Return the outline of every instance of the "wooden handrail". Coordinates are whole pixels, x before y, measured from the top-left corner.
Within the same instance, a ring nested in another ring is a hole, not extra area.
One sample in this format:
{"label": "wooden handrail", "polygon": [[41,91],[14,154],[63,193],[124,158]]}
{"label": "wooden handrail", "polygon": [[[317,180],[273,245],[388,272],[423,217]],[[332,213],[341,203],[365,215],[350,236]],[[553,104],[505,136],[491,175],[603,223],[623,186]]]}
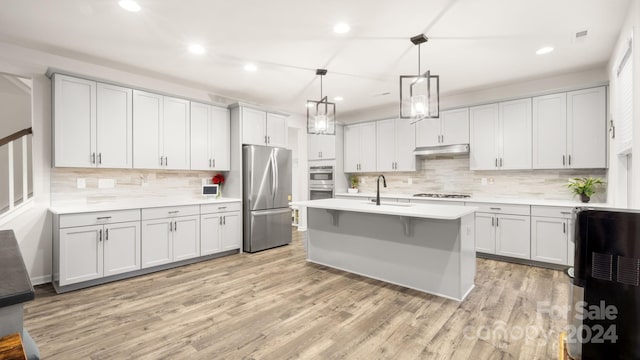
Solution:
{"label": "wooden handrail", "polygon": [[0,146],[2,146],[10,142],[29,134],[33,134],[31,126],[30,128],[24,129],[16,132],[12,134],[1,139],[0,140]]}

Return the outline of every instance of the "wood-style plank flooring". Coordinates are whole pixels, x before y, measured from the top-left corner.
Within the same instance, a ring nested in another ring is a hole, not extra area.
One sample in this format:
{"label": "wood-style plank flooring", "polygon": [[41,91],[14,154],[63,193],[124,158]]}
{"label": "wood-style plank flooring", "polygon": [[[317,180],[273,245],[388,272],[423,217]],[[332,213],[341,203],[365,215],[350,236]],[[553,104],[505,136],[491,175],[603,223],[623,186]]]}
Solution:
{"label": "wood-style plank flooring", "polygon": [[25,305],[25,325],[36,342],[44,359],[401,359],[557,359],[558,335],[565,321],[538,312],[538,301],[561,306],[567,305],[569,288],[563,272],[483,259],[477,259],[476,287],[465,301],[461,303],[317,265],[306,263],[302,243],[304,233],[294,232],[294,240],[291,245],[254,254],[239,254],[56,296],[51,285],[37,286],[35,300]]}

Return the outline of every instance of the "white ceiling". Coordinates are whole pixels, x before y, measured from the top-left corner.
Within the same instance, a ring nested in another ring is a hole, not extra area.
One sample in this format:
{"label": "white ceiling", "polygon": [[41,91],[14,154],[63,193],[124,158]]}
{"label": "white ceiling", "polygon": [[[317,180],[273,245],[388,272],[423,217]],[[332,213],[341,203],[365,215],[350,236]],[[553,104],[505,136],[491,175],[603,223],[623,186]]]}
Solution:
{"label": "white ceiling", "polygon": [[[473,88],[604,65],[610,56],[629,6],[629,0],[328,0],[321,1],[299,0],[138,0],[143,10],[132,14],[119,7],[116,0],[1,0],[0,5],[0,40],[59,54],[84,59],[205,88],[213,94],[244,100],[295,113],[305,113],[305,99],[319,99],[319,82],[315,74],[316,67],[330,70],[324,80],[325,96],[343,96],[345,100],[337,105],[337,112],[342,113],[398,101],[398,75],[417,74],[417,50],[408,39],[423,31],[431,40],[422,46],[422,71],[428,69],[441,76],[441,95]],[[187,47],[193,42],[201,43],[208,51],[199,57],[188,52]],[[335,34],[332,29],[338,21],[351,24],[351,31],[343,35]],[[535,56],[535,50],[546,45],[554,46],[556,51],[544,56]],[[588,29],[587,39],[581,42],[573,41],[574,33]],[[253,73],[244,72],[243,65],[249,62],[257,64],[259,69]]]}

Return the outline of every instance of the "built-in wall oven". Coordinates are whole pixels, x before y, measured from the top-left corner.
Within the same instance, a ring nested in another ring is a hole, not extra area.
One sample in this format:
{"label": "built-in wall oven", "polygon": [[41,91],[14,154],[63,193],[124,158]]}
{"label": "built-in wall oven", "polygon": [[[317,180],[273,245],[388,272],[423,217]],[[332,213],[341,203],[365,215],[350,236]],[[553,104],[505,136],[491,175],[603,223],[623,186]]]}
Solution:
{"label": "built-in wall oven", "polygon": [[333,198],[334,194],[334,170],[333,166],[310,166],[309,171],[309,199],[312,200]]}

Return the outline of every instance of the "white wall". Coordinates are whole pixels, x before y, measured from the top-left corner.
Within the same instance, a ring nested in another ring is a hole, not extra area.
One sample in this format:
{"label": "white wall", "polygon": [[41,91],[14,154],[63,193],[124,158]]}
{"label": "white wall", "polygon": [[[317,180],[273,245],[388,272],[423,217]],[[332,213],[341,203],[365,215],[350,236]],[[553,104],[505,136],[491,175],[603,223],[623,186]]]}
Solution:
{"label": "white wall", "polygon": [[629,207],[640,208],[640,193],[636,184],[640,184],[640,158],[637,154],[640,150],[640,48],[638,44],[640,40],[640,2],[632,1],[614,50],[611,55],[607,68],[607,75],[609,75],[611,95],[609,118],[615,121],[619,116],[619,111],[615,103],[617,79],[617,69],[622,54],[626,48],[629,38],[634,37],[634,42],[631,60],[633,67],[633,94],[634,98],[633,135],[633,148],[636,155],[632,157],[632,163],[631,177],[634,182],[631,203],[627,203],[624,188],[628,180],[621,174],[622,159],[616,154],[615,139],[610,141],[609,162],[610,166],[609,173],[609,193],[608,197],[615,206],[620,207],[628,206]]}

